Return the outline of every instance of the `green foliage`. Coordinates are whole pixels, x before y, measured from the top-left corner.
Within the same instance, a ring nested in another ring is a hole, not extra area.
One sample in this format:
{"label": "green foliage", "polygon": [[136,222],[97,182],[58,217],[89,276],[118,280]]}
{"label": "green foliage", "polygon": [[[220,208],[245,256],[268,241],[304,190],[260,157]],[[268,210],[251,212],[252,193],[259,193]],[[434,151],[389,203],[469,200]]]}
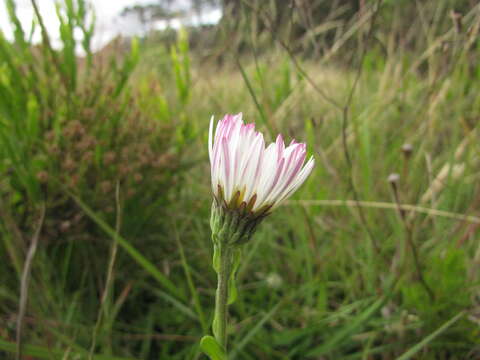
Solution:
{"label": "green foliage", "polygon": [[432,330],[439,326],[445,318],[451,317],[468,307],[470,303],[469,285],[465,276],[467,269],[465,262],[466,255],[464,250],[451,247],[447,247],[439,253],[433,252],[429,257],[425,269],[425,276],[429,284],[435,284],[434,292],[435,300],[433,304],[423,289],[416,284],[407,284],[402,287],[402,292],[404,305],[422,319],[425,319],[423,327]]}
{"label": "green foliage", "polygon": [[180,30],[178,38],[177,46],[171,48],[171,53],[172,63],[174,71],[178,96],[182,104],[182,105],[186,105],[189,98],[189,91],[191,86],[190,77],[190,61],[188,39],[187,34],[184,30]]}
{"label": "green foliage", "polygon": [[211,360],[225,360],[227,359],[222,348],[212,336],[205,336],[201,339],[200,346],[203,352],[209,356]]}

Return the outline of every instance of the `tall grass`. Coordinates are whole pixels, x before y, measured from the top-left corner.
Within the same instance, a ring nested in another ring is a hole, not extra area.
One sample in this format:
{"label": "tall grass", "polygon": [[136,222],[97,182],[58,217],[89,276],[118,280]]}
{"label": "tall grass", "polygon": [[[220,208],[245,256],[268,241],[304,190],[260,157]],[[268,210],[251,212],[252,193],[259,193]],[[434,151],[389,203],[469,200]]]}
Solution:
{"label": "tall grass", "polygon": [[[207,125],[210,117],[238,111],[272,137],[280,131],[295,139],[305,139],[318,164],[311,177],[296,197],[267,220],[247,247],[238,274],[239,298],[232,308],[232,359],[472,359],[479,357],[478,298],[478,132],[476,128],[480,111],[478,57],[479,7],[462,4],[461,27],[447,16],[455,7],[453,1],[425,2],[381,2],[380,8],[368,2],[362,13],[340,24],[329,17],[331,32],[308,39],[306,53],[317,47],[318,57],[304,57],[288,41],[288,33],[272,34],[265,25],[255,34],[247,20],[243,24],[247,35],[244,49],[231,63],[232,53],[222,54],[223,60],[201,59],[189,47],[187,32],[180,32],[173,46],[137,40],[113,43],[100,53],[92,53],[90,45],[95,29],[91,8],[82,0],[66,0],[58,6],[62,47],[54,48],[38,14],[34,25],[42,34],[42,44],[33,44],[28,29],[23,29],[16,15],[14,0],[5,2],[14,33],[14,42],[0,37],[0,169],[1,173],[0,240],[0,355],[13,359],[19,344],[26,359],[200,359],[198,341],[210,325],[216,273],[210,268],[212,248],[208,223],[211,198],[206,148]],[[40,235],[31,262],[26,258],[37,231]],[[265,30],[270,37],[268,51],[250,51],[266,40]],[[257,14],[260,20],[272,15],[270,7]],[[401,176],[393,182],[387,180],[392,172]],[[20,286],[23,275],[27,291]],[[76,55],[80,46],[85,56]]]}

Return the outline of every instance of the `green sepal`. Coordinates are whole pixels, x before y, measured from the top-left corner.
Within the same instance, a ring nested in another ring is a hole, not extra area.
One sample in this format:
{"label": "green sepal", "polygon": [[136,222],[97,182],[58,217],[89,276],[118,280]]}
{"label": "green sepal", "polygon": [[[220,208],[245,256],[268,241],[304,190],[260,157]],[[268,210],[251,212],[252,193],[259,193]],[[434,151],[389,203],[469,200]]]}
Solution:
{"label": "green sepal", "polygon": [[212,360],[227,360],[227,356],[225,352],[219,343],[211,336],[205,336],[201,339],[200,343],[200,347],[203,352]]}
{"label": "green sepal", "polygon": [[215,200],[212,204],[210,222],[210,226],[213,234],[218,234],[221,229],[222,225],[222,212],[218,211],[215,205]]}
{"label": "green sepal", "polygon": [[228,283],[228,305],[229,305],[236,301],[238,294],[236,283],[236,273],[239,267],[241,261],[242,251],[241,247],[235,247],[232,253],[232,265]]}

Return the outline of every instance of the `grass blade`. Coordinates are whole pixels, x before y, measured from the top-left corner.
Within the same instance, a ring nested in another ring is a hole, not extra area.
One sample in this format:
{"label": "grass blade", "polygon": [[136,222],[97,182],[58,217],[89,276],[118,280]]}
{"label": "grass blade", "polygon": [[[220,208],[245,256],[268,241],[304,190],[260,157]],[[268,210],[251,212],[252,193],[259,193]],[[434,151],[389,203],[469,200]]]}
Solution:
{"label": "grass blade", "polygon": [[399,360],[408,360],[410,359],[438,336],[440,335],[461,318],[465,315],[465,311],[462,311],[441,326],[436,330],[425,338],[396,359]]}
{"label": "grass blade", "polygon": [[329,353],[333,350],[338,348],[342,343],[352,335],[356,333],[369,319],[379,311],[386,301],[388,297],[382,297],[376,301],[369,307],[353,319],[350,324],[341,329],[336,333],[325,343],[315,348],[308,352],[307,357],[316,357],[325,354]]}
{"label": "grass blade", "polygon": [[[46,348],[45,347],[30,345],[24,345],[23,350],[23,354],[32,357],[36,359],[53,359],[51,358],[59,359],[63,358],[65,353],[70,349],[62,350]],[[0,338],[0,350],[10,353],[15,353],[16,349],[16,344],[5,340]],[[129,358],[106,355],[94,355],[92,359],[95,360],[134,360],[133,358]],[[87,354],[83,351],[74,351],[70,350],[70,354],[78,356],[78,358],[81,358]],[[76,358],[73,355],[72,358]]]}
{"label": "grass blade", "polygon": [[251,96],[263,122],[266,126],[270,134],[273,136],[274,132],[259,102],[249,79],[243,67],[239,61],[237,61],[237,64],[240,71],[243,79]]}
{"label": "grass blade", "polygon": [[233,350],[230,355],[231,359],[235,359],[235,358],[240,351],[248,344],[253,337],[263,326],[276,312],[282,303],[282,301],[276,304],[269,312],[265,314],[261,320],[247,333]]}
{"label": "grass blade", "polygon": [[113,239],[117,240],[119,245],[146,271],[151,275],[162,285],[172,293],[183,300],[186,298],[184,296],[180,291],[178,287],[174,285],[170,279],[169,279],[155,267],[156,266],[147,259],[125,239],[121,236],[101,218],[88,206],[79,198],[70,193],[69,194],[88,216],[103,230]]}

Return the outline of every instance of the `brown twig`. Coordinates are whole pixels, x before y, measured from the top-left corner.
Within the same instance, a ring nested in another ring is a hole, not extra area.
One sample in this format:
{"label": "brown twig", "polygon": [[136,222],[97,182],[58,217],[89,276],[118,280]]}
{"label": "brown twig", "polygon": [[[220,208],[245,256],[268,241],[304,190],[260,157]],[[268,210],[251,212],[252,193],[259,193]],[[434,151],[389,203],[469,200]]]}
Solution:
{"label": "brown twig", "polygon": [[[316,83],[301,66],[295,56],[292,49],[274,32],[271,25],[272,21],[267,14],[263,14],[266,27],[271,31],[273,39],[277,41],[286,52],[297,70],[302,76],[322,98],[342,113],[342,142],[346,161],[349,168],[348,175],[348,182],[355,201],[359,201],[358,191],[356,189],[353,178],[353,164],[347,143],[347,131],[349,120],[349,112],[351,103],[360,78],[362,73],[363,63],[367,50],[367,45],[364,46],[360,59],[358,68],[351,88],[346,101],[343,105],[327,95]],[[377,255],[381,254],[380,248],[369,226],[365,215],[361,206],[357,206],[357,211],[359,215],[360,221],[365,229],[373,245],[375,251]],[[380,9],[382,0],[378,0],[373,7],[373,13],[370,18],[370,29],[365,39],[367,44],[373,36],[374,24]],[[246,0],[241,1],[254,11],[259,12],[255,7]]]}
{"label": "brown twig", "polygon": [[296,205],[296,204],[304,206],[342,206],[353,207],[358,205],[362,207],[369,208],[384,209],[397,210],[399,206],[401,210],[416,213],[422,213],[431,216],[437,216],[465,222],[469,223],[480,224],[480,217],[471,215],[462,214],[425,207],[409,204],[396,204],[388,202],[366,201],[361,200],[357,202],[353,200],[326,200],[292,200],[286,201],[284,205]]}
{"label": "brown twig", "polygon": [[126,334],[121,336],[123,339],[132,340],[143,340],[147,339],[160,340],[172,341],[185,342],[196,342],[201,339],[198,337],[185,335],[169,334]]}
{"label": "brown twig", "polygon": [[[413,236],[413,225],[408,219],[405,212],[401,206],[400,197],[398,191],[397,181],[391,181],[391,186],[398,212],[400,218],[404,227],[405,233],[405,251],[408,246],[411,252],[414,263],[416,273],[419,281],[422,285],[432,301],[434,300],[434,293],[424,278],[420,263],[417,249],[414,243]],[[406,263],[404,261],[404,266]]]}
{"label": "brown twig", "polygon": [[277,41],[282,48],[286,51],[289,57],[297,70],[306,80],[323,98],[326,101],[338,109],[341,109],[341,105],[336,101],[328,96],[315,82],[302,67],[297,60],[295,55],[289,45],[284,42],[277,34],[274,30],[272,25],[273,21],[268,15],[264,13],[259,10],[246,0],[242,0],[242,2],[258,15],[262,15],[265,21],[265,25],[267,29],[271,32],[273,39]]}
{"label": "brown twig", "polygon": [[[363,70],[363,63],[367,50],[367,46],[365,45],[362,52],[358,68],[351,88],[346,101],[342,109],[342,143],[344,152],[344,156],[347,162],[348,168],[348,176],[350,189],[357,204],[357,210],[361,221],[371,241],[377,255],[381,254],[380,246],[376,240],[373,233],[370,228],[364,213],[359,203],[359,196],[353,178],[353,163],[347,143],[347,130],[349,122],[349,114],[350,106]],[[368,43],[372,37],[376,18],[379,12],[382,0],[377,0],[374,12],[371,17],[370,28],[366,38],[366,43]]]}
{"label": "brown twig", "polygon": [[46,210],[45,204],[42,204],[40,212],[40,218],[35,232],[30,244],[25,261],[21,278],[20,292],[19,313],[17,318],[16,331],[16,359],[20,360],[22,356],[22,345],[23,325],[23,321],[25,316],[28,297],[28,288],[30,277],[32,263],[36,252],[41,231],[44,222]]}
{"label": "brown twig", "polygon": [[[92,360],[96,345],[96,340],[99,328],[102,321],[103,316],[104,312],[105,312],[103,308],[106,300],[111,293],[111,289],[114,277],[114,268],[116,260],[118,249],[118,244],[117,237],[115,237],[111,247],[110,260],[108,266],[105,288],[101,297],[101,303],[92,337],[92,341],[89,353],[89,360]],[[120,195],[120,185],[117,180],[115,195],[116,209],[116,221],[115,232],[116,236],[119,234],[121,226],[121,220],[122,212],[121,214]]]}

